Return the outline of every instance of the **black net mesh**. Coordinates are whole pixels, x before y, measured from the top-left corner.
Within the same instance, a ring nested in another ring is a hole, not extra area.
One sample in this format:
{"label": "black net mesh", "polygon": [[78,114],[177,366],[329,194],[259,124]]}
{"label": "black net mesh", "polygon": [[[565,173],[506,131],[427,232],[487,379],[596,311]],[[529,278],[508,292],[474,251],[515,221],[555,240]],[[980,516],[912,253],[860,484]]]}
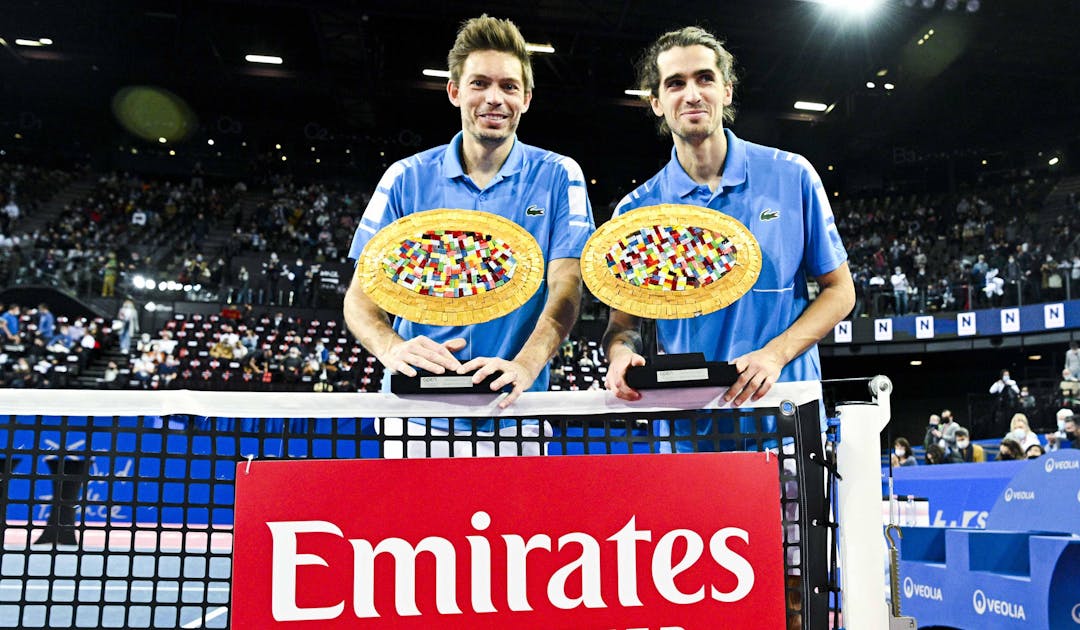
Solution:
{"label": "black net mesh", "polygon": [[[771,450],[780,472],[789,617],[800,616],[803,628],[829,628],[827,517],[817,401],[799,406],[785,402],[777,408],[567,416],[502,420],[505,429],[483,436],[440,433],[431,419],[299,418],[234,418],[181,415],[103,416],[0,415],[0,502],[5,518],[0,521],[0,627],[151,628],[227,628],[229,620],[234,485],[236,462],[251,458],[369,458],[435,454],[468,455],[487,449],[502,455],[539,452],[547,456],[692,451]],[[692,426],[702,434],[691,437],[667,434],[667,426]],[[487,419],[457,418],[458,427],[470,427]]]}

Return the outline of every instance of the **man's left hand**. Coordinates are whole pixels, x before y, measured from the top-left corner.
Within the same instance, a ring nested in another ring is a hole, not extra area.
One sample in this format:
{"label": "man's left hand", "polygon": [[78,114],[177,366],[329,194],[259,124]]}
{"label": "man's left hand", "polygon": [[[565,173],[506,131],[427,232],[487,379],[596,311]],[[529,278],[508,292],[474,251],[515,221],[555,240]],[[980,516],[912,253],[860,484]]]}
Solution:
{"label": "man's left hand", "polygon": [[472,370],[476,370],[472,378],[474,385],[480,383],[490,375],[496,372],[502,372],[490,385],[492,391],[497,391],[508,385],[512,384],[513,388],[499,404],[500,408],[504,409],[514,402],[520,395],[531,387],[537,375],[521,363],[504,359],[492,357],[477,357],[463,364],[457,373],[464,374]]}
{"label": "man's left hand", "polygon": [[739,377],[723,396],[725,402],[734,402],[734,406],[740,406],[748,400],[757,401],[766,395],[778,378],[785,364],[782,357],[766,348],[749,353],[736,358],[732,362],[739,372]]}

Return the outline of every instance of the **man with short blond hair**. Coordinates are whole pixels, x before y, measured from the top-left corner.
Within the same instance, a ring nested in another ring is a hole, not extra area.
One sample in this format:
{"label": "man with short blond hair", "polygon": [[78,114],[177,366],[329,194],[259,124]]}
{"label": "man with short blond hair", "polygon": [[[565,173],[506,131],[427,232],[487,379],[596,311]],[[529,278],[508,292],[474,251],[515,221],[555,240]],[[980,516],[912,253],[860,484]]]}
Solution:
{"label": "man with short blond hair", "polygon": [[[367,296],[355,276],[345,298],[344,315],[350,330],[387,370],[413,376],[421,369],[435,374],[472,372],[475,384],[496,373],[491,389],[513,388],[499,404],[505,408],[523,392],[548,389],[548,363],[576,321],[581,294],[580,254],[594,227],[582,169],[571,158],[524,144],[517,139],[516,130],[532,99],[533,75],[524,39],[514,23],[485,15],[465,21],[447,58],[451,76],[447,83],[448,100],[461,112],[461,130],[450,143],[395,162],[382,177],[357,227],[349,256],[358,260],[365,245],[378,231],[403,216],[430,209],[451,208],[489,212],[514,221],[532,235],[544,254],[547,279],[527,303],[505,316],[484,323],[467,326],[432,326],[390,317]],[[511,427],[508,421],[481,421],[478,431],[487,432]],[[454,432],[468,432],[472,423],[454,421]],[[441,420],[433,425],[436,430],[451,431],[451,423]]]}

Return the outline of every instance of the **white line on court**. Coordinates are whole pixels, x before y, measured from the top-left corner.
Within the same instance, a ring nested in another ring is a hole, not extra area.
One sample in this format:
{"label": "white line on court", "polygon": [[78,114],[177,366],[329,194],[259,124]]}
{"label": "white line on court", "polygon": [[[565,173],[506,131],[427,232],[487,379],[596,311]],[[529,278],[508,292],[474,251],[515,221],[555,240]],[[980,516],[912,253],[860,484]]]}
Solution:
{"label": "white line on court", "polygon": [[227,612],[229,608],[223,606],[209,613],[204,618],[196,619],[180,627],[187,629],[203,627],[210,621]]}

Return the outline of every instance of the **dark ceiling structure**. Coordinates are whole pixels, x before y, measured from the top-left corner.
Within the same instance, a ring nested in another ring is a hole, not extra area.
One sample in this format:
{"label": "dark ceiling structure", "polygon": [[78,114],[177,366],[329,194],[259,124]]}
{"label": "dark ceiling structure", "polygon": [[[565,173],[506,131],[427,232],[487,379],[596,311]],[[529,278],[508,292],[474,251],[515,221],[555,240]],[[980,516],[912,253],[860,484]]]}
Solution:
{"label": "dark ceiling structure", "polygon": [[[352,1],[158,0],[4,0],[0,5],[0,127],[2,134],[85,136],[89,142],[111,142],[123,136],[109,109],[114,96],[127,85],[163,87],[184,101],[199,121],[189,143],[227,134],[326,141],[373,138],[388,143],[390,157],[445,142],[459,123],[445,96],[445,80],[421,75],[423,68],[442,69],[459,22],[481,13],[514,19],[530,42],[551,45],[555,53],[534,55],[537,83],[533,106],[521,126],[522,139],[580,158],[587,171],[607,173],[619,162],[645,158],[639,174],[646,177],[666,153],[639,101],[623,92],[633,86],[633,64],[641,50],[662,31],[694,23],[719,33],[737,58],[736,131],[746,138],[803,152],[816,162],[864,164],[892,160],[898,149],[912,154],[1012,147],[1053,151],[1077,142],[1080,60],[1075,43],[1080,3],[1067,0],[886,0],[864,17],[849,17],[814,0],[534,0],[529,2],[420,0]],[[797,99],[830,105],[828,113],[799,112],[791,107]],[[281,56],[281,65],[251,64],[245,54]],[[50,40],[49,45],[25,46],[19,40]]]}

